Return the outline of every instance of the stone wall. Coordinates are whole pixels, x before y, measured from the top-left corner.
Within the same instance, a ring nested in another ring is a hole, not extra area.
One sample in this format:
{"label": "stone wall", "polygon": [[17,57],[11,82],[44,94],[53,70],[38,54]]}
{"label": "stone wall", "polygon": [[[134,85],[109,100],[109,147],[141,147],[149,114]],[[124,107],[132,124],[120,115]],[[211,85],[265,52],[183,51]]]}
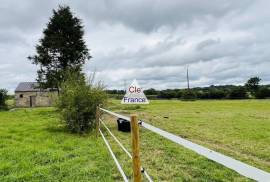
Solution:
{"label": "stone wall", "polygon": [[16,107],[30,107],[31,99],[32,101],[32,107],[45,107],[52,106],[57,96],[57,92],[15,92],[15,99]]}

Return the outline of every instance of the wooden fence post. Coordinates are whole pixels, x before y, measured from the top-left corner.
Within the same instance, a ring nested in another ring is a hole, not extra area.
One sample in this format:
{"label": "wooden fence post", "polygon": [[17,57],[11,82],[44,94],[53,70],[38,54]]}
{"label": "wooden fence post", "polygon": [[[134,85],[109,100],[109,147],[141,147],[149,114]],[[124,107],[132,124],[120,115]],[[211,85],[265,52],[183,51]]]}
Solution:
{"label": "wooden fence post", "polygon": [[96,137],[100,136],[99,135],[100,121],[100,107],[99,104],[96,108]]}
{"label": "wooden fence post", "polygon": [[133,169],[133,174],[134,182],[141,182],[141,164],[140,157],[139,152],[140,154],[139,139],[139,129],[137,115],[134,114],[130,116],[131,123],[131,127],[132,143],[132,151]]}

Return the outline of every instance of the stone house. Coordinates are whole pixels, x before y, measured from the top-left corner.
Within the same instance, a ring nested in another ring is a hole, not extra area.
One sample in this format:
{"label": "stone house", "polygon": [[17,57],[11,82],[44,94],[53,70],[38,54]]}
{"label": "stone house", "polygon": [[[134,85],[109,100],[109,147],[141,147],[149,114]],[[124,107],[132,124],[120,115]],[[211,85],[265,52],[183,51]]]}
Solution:
{"label": "stone house", "polygon": [[52,89],[40,89],[37,82],[21,82],[17,87],[15,90],[15,101],[16,107],[45,107],[52,106],[54,102],[53,102],[57,96],[57,91]]}

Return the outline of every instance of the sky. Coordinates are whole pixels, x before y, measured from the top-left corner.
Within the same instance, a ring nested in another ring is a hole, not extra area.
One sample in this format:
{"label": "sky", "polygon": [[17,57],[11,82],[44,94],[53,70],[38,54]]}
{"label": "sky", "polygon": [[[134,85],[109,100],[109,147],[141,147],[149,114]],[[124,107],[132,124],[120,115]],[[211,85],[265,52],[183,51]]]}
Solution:
{"label": "sky", "polygon": [[213,1],[203,0],[116,0],[93,0],[89,1],[83,0],[69,1],[45,0],[26,0],[22,1],[12,0],[0,0],[0,88],[7,88],[11,94],[20,82],[35,81],[38,67],[32,64],[26,57],[35,53],[35,46],[42,37],[42,31],[52,15],[52,10],[57,9],[59,5],[69,5],[75,16],[82,20],[85,33],[84,38],[93,58],[88,61],[84,67],[84,71],[88,76],[95,72],[96,80],[101,80],[108,89],[123,89],[125,84],[131,83],[133,79],[137,79],[139,83],[144,89],[151,88],[159,89],[174,88],[186,88],[186,70],[188,65],[190,76],[190,87],[230,84],[244,84],[251,76],[259,76],[264,84],[270,84],[270,32],[270,0],[217,0]]}

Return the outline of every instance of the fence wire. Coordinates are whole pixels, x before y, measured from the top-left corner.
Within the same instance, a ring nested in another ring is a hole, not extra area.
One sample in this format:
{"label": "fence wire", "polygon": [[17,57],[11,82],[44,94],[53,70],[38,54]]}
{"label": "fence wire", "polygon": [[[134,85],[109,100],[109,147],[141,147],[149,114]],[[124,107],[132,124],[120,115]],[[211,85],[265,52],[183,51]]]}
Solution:
{"label": "fence wire", "polygon": [[118,169],[122,176],[124,181],[127,182],[128,182],[128,179],[119,163],[110,146],[108,142],[100,129],[99,130],[99,131],[108,149],[109,150],[112,157],[114,161],[117,166]]}
{"label": "fence wire", "polygon": [[[132,159],[132,156],[128,151],[122,144],[109,129],[104,122],[100,119],[101,122],[106,129],[109,133],[119,145],[125,152],[129,157],[130,158]],[[151,178],[147,172],[142,166],[141,169],[142,172],[148,180],[149,182],[153,182]]]}

